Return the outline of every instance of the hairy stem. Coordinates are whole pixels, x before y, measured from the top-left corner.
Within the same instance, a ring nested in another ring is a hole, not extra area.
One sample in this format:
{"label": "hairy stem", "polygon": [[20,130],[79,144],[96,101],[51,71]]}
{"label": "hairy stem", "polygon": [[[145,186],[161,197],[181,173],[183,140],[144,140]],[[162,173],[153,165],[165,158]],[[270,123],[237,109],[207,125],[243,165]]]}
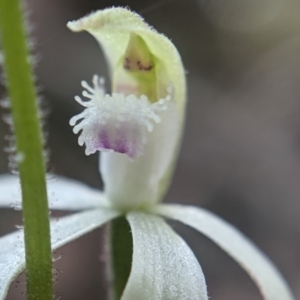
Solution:
{"label": "hairy stem", "polygon": [[0,29],[3,53],[4,57],[4,66],[8,90],[11,103],[11,107],[13,120],[13,127],[16,143],[17,160],[21,183],[26,259],[27,300],[48,300],[53,299],[52,280],[52,264],[48,207],[45,177],[45,167],[43,153],[43,146],[41,130],[38,115],[37,98],[34,84],[32,68],[30,63],[29,50],[26,37],[26,33],[22,16],[21,4],[19,0],[0,0]]}

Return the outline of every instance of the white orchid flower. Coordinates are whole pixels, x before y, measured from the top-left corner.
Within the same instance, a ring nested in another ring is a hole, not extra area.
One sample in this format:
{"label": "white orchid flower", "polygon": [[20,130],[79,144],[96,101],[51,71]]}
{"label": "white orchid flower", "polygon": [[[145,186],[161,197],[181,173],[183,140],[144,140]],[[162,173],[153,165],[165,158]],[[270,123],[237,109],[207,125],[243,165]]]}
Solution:
{"label": "white orchid flower", "polygon": [[[165,221],[164,218],[174,219],[190,226],[214,241],[245,269],[257,285],[264,299],[271,300],[289,300],[294,298],[283,278],[269,259],[235,228],[206,210],[197,207],[160,203],[167,189],[173,170],[180,142],[185,110],[185,80],[184,71],[179,54],[171,42],[164,36],[145,23],[140,16],[124,8],[111,8],[96,12],[79,20],[68,23],[68,27],[74,31],[86,30],[94,36],[100,44],[108,60],[112,81],[113,91],[111,95],[105,93],[102,80],[95,75],[92,88],[85,82],[81,82],[84,89],[83,96],[90,100],[84,101],[78,97],[74,98],[85,108],[82,113],[72,118],[70,122],[76,134],[80,131],[79,145],[85,145],[87,155],[101,150],[100,170],[105,184],[103,193],[75,181],[59,177],[48,181],[48,193],[49,205],[51,209],[83,211],[63,218],[51,224],[52,248],[55,249],[87,233],[118,216],[125,215],[131,227],[133,240],[133,252],[131,272],[121,300],[145,299],[162,300],[200,300],[208,299],[205,277],[199,264],[192,251],[181,237],[177,235]],[[25,261],[21,230],[0,238],[0,299],[4,299],[10,284],[19,272],[23,270]],[[21,197],[17,178],[9,175],[1,175],[0,180],[0,206],[6,207],[20,201]]]}

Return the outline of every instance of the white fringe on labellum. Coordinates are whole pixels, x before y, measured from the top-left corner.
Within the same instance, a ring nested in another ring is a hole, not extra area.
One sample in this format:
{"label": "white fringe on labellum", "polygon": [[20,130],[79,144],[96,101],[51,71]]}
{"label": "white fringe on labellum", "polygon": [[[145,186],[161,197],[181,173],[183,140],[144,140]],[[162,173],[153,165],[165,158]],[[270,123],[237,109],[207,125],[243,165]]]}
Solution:
{"label": "white fringe on labellum", "polygon": [[74,126],[73,131],[76,135],[81,130],[78,140],[79,145],[86,145],[85,151],[87,155],[94,153],[98,150],[101,151],[110,151],[125,154],[132,160],[142,155],[147,139],[147,134],[153,131],[154,123],[160,123],[161,119],[159,115],[160,112],[167,109],[168,103],[172,98],[173,89],[170,85],[167,90],[168,93],[166,97],[161,99],[152,104],[144,94],[139,97],[132,94],[126,96],[120,93],[105,94],[104,89],[104,80],[95,75],[93,79],[93,87],[89,86],[85,81],[81,82],[84,89],[83,96],[91,100],[85,102],[78,96],[74,97],[77,102],[86,108],[83,112],[71,118],[70,125]]}

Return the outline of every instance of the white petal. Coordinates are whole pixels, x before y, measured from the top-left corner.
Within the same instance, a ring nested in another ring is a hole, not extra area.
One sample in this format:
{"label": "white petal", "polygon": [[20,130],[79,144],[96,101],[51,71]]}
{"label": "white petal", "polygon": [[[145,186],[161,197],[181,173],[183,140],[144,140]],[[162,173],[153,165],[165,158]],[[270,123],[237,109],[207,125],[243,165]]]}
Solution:
{"label": "white petal", "polygon": [[[118,212],[105,208],[83,212],[62,218],[60,220],[51,223],[51,237],[52,249],[54,250],[102,225],[112,219],[118,216]],[[0,239],[0,300],[5,299],[10,284],[18,274],[24,269],[25,261],[25,257],[23,239],[23,231],[20,231],[9,234]]]}
{"label": "white petal", "polygon": [[127,217],[131,227],[133,236],[133,260],[131,273],[126,287],[121,300],[145,299],[150,300],[198,300],[207,299],[206,285],[203,273],[199,264],[193,253],[183,240],[159,217],[137,212],[130,212]]}
{"label": "white petal", "polygon": [[261,293],[265,300],[289,300],[294,299],[291,292],[284,279],[270,260],[249,240],[235,228],[215,215],[201,208],[178,205],[159,205],[153,209],[154,212],[169,218],[177,220],[197,230],[212,240],[231,256],[234,259],[246,270],[257,285]]}
{"label": "white petal", "polygon": [[[101,192],[77,181],[58,176],[56,176],[47,180],[48,198],[50,209],[71,210],[79,210],[92,208],[106,205],[107,201]],[[19,179],[17,176],[9,175],[0,175],[0,207],[11,207],[17,209],[21,209],[21,193]]]}

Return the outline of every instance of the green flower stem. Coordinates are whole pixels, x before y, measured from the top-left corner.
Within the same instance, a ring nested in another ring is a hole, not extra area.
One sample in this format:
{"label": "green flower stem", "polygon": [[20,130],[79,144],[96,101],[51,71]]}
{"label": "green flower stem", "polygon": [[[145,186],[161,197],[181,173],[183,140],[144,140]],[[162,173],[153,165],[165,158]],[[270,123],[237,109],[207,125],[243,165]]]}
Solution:
{"label": "green flower stem", "polygon": [[27,300],[53,300],[52,273],[52,262],[50,238],[49,217],[45,177],[45,167],[43,153],[43,147],[41,129],[38,116],[37,99],[34,83],[32,68],[30,62],[29,52],[20,4],[19,0],[0,0],[0,29],[4,59],[4,66],[7,83],[11,104],[14,131],[15,135],[18,167],[20,175],[22,193],[23,209],[23,217],[25,237],[26,265]]}
{"label": "green flower stem", "polygon": [[129,276],[131,268],[133,245],[131,231],[129,224],[124,216],[122,216],[112,221],[110,228],[110,254],[109,252],[110,259],[110,263],[112,279],[112,298],[115,300],[119,300],[121,297]]}

